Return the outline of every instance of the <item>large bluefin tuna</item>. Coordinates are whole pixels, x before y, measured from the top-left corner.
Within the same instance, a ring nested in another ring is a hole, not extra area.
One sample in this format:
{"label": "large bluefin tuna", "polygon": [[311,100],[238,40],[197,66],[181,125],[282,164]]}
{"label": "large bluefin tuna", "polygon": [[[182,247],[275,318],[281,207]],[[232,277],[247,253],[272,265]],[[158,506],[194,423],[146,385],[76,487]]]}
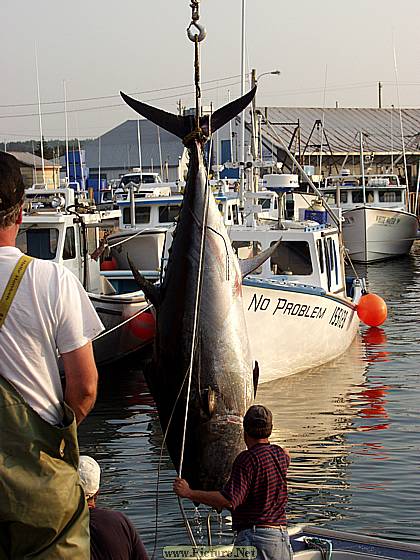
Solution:
{"label": "large bluefin tuna", "polygon": [[[158,289],[132,270],[148,298],[156,307],[157,321],[153,367],[147,377],[148,384],[156,403],[168,450],[175,467],[179,473],[186,407],[188,399],[188,412],[182,473],[193,488],[208,489],[219,489],[228,478],[234,458],[243,448],[242,425],[243,415],[252,402],[256,390],[258,365],[252,363],[242,301],[242,277],[259,266],[269,255],[261,255],[250,262],[246,261],[243,272],[234,253],[221,216],[209,187],[203,152],[203,146],[210,133],[227,122],[247,106],[255,92],[253,91],[200,121],[200,130],[195,129],[194,118],[175,116],[151,107],[122,94],[125,101],[139,113],[160,126],[182,138],[189,151],[189,167],[183,202],[162,284]],[[188,394],[189,374],[192,379]]]}

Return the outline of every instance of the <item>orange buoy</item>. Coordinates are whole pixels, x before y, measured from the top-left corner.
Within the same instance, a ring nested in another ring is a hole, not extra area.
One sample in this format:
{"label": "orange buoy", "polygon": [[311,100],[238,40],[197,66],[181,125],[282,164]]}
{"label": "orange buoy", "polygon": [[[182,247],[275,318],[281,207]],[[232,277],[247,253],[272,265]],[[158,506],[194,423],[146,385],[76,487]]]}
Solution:
{"label": "orange buoy", "polygon": [[357,306],[357,313],[360,320],[368,326],[376,327],[382,324],[387,319],[387,307],[385,301],[379,296],[369,292],[361,297]]}
{"label": "orange buoy", "polygon": [[117,270],[118,265],[117,264],[116,260],[112,257],[113,258],[103,260],[100,265],[100,270],[104,271],[108,271]]}
{"label": "orange buoy", "polygon": [[137,338],[146,342],[152,341],[155,335],[156,324],[154,315],[150,312],[146,311],[135,317],[128,323],[128,328],[131,333]]}

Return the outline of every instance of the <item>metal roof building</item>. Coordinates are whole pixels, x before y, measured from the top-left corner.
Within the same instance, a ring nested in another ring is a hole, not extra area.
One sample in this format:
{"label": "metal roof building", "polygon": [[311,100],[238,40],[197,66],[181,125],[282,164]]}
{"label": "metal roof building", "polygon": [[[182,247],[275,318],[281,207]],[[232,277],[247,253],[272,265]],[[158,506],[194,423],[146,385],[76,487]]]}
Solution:
{"label": "metal roof building", "polygon": [[[101,169],[101,178],[116,179],[136,167],[142,167],[144,171],[151,171],[160,172],[161,161],[165,176],[165,169],[168,176],[163,178],[170,181],[177,180],[184,149],[182,143],[179,139],[147,120],[141,119],[139,120],[128,120],[94,140],[85,143],[86,164],[90,171],[90,177],[97,175],[99,170],[99,162]],[[141,161],[139,157],[138,122],[140,131]]]}
{"label": "metal roof building", "polygon": [[[334,167],[340,167],[343,163],[349,167],[360,159],[360,133],[363,132],[363,152],[369,159],[369,165],[375,167],[375,173],[393,165],[401,168],[403,164],[403,145],[401,132],[400,111],[394,108],[332,108],[268,107],[259,109],[263,121],[270,123],[262,126],[265,147],[281,160],[285,160],[286,168],[291,165],[283,151],[278,136],[288,145],[296,157],[300,155],[302,164],[318,166],[319,155],[323,156],[323,173],[334,173]],[[411,182],[417,176],[420,153],[420,109],[401,109],[401,119],[404,136],[404,144]]]}

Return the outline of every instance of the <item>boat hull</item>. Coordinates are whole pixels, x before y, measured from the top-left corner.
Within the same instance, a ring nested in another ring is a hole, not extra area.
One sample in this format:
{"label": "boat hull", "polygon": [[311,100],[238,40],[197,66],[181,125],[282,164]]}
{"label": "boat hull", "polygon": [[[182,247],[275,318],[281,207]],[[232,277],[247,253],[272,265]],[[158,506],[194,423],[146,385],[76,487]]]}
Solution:
{"label": "boat hull", "polygon": [[[112,296],[104,296],[93,294],[88,294],[105,328],[104,333],[93,342],[95,361],[99,367],[116,361],[151,344],[155,334],[155,320],[148,303],[143,296],[126,297]],[[146,311],[119,327],[118,325],[142,310]]]}
{"label": "boat hull", "polygon": [[251,346],[252,358],[258,362],[260,374],[259,382],[263,383],[294,374],[327,363],[342,354],[351,344],[358,330],[359,322],[355,305],[360,294],[356,294],[353,300],[328,294],[324,290],[308,286],[249,278],[244,281],[243,294],[246,322]]}
{"label": "boat hull", "polygon": [[353,261],[366,263],[385,260],[408,254],[417,235],[418,221],[415,215],[404,211],[395,209],[361,206],[344,212],[343,236],[345,245]]}

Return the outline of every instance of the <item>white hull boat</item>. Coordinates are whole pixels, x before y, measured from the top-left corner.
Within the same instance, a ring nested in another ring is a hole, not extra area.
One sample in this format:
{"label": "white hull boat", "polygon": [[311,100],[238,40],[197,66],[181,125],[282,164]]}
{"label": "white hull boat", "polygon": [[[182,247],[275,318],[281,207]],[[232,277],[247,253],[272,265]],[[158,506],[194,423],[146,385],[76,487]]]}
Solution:
{"label": "white hull boat", "polygon": [[149,344],[154,338],[154,318],[149,310],[150,306],[141,291],[118,291],[100,272],[99,260],[92,258],[99,244],[99,227],[101,223],[101,215],[94,208],[87,206],[74,206],[75,200],[73,189],[49,189],[37,188],[27,190],[22,224],[17,240],[18,246],[25,254],[59,263],[66,267],[80,280],[105,327],[105,331],[99,335],[93,342],[96,364],[101,365],[115,361]]}
{"label": "white hull boat", "polygon": [[326,177],[325,186],[320,189],[323,196],[330,205],[342,208],[343,221],[343,238],[348,254],[353,261],[367,263],[385,260],[408,254],[416,237],[419,224],[416,215],[409,211],[407,200],[407,191],[405,185],[400,185],[398,175],[350,175],[346,173],[339,176]]}
{"label": "white hull boat", "polygon": [[343,212],[344,223],[343,230],[344,243],[352,260],[366,263],[384,260],[408,254],[417,235],[418,221],[416,215],[396,209],[366,206],[361,206]]}
{"label": "white hull boat", "polygon": [[[243,296],[252,355],[258,362],[260,371],[260,383],[268,382],[278,378],[290,375],[327,363],[345,352],[352,342],[358,330],[359,322],[354,301],[330,294],[321,288],[299,285],[292,282],[251,278],[244,281]],[[362,294],[360,285],[356,298]]]}

